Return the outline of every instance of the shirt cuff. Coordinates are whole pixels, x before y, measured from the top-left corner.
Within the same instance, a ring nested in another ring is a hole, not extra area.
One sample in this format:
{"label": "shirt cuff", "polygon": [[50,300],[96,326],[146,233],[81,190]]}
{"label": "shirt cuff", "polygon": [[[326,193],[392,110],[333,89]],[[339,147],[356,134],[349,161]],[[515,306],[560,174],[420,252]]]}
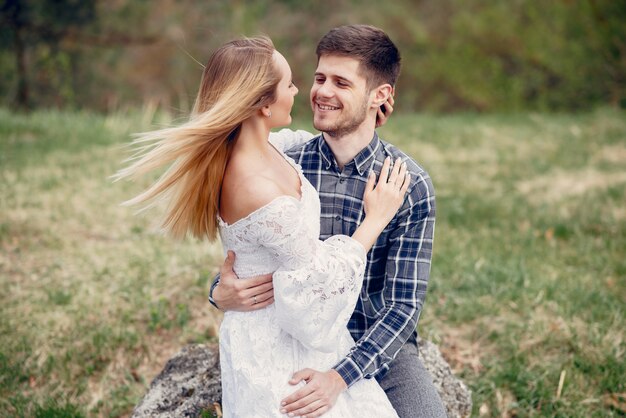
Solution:
{"label": "shirt cuff", "polygon": [[358,381],[363,378],[363,374],[360,369],[357,365],[350,357],[346,357],[335,366],[334,370],[338,372],[339,374],[347,384],[348,388]]}
{"label": "shirt cuff", "polygon": [[210,288],[208,299],[209,301],[216,309],[221,310],[213,298],[213,292],[216,286],[218,285],[220,277],[220,276],[219,272],[214,279],[214,280]]}
{"label": "shirt cuff", "polygon": [[217,309],[219,310],[220,309],[217,305],[211,294],[213,292],[210,292],[208,298],[209,302]]}

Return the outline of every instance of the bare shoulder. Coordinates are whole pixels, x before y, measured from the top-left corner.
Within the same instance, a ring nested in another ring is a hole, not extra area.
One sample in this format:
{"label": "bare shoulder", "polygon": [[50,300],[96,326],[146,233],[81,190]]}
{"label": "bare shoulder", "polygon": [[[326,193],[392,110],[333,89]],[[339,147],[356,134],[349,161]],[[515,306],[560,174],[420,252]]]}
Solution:
{"label": "bare shoulder", "polygon": [[247,173],[236,173],[232,178],[225,181],[223,185],[221,207],[221,215],[227,222],[232,223],[249,215],[259,209],[267,205],[274,200],[284,194],[275,180],[260,173]]}
{"label": "bare shoulder", "polygon": [[256,175],[252,174],[244,177],[239,182],[236,192],[239,197],[239,201],[240,205],[249,207],[250,209],[255,210],[271,202],[271,201],[284,194],[276,181],[263,175]]}

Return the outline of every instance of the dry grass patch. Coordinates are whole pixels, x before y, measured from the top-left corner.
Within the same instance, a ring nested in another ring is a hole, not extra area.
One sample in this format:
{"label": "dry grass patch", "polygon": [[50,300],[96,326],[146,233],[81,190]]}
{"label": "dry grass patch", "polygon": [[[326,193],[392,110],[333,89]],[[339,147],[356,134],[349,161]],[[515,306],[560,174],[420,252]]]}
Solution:
{"label": "dry grass patch", "polygon": [[548,174],[532,178],[518,182],[518,190],[532,202],[536,204],[548,202],[553,203],[569,198],[582,196],[593,191],[595,192],[605,190],[610,187],[619,185],[626,182],[626,172],[609,173],[599,171],[593,168],[587,168],[579,171],[568,171],[556,170]]}

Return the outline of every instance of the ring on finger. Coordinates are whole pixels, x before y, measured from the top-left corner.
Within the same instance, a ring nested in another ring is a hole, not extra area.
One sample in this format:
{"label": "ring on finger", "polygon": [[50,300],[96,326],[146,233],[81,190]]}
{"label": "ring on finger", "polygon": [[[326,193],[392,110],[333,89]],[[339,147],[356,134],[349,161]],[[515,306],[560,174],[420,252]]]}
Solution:
{"label": "ring on finger", "polygon": [[257,301],[257,296],[255,296],[257,295],[253,296],[254,305],[255,304],[259,303]]}

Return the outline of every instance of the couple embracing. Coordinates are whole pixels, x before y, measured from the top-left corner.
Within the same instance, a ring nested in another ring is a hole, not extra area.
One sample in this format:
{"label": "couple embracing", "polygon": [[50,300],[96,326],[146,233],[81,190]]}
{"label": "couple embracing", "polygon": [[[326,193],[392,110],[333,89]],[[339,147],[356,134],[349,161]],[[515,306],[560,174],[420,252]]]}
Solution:
{"label": "couple embracing", "polygon": [[364,24],[331,29],[317,45],[318,63],[310,93],[314,127],[321,135],[285,130],[270,134],[270,130],[291,124],[291,109],[298,90],[292,81],[289,64],[266,37],[231,41],[214,52],[206,65],[192,116],[182,126],[141,134],[136,141],[141,147],[137,159],[117,174],[120,179],[170,165],[156,183],[128,203],[167,201],[168,207],[162,226],[174,236],[181,237],[190,232],[200,238],[216,239],[219,234],[228,256],[211,290],[210,302],[226,313],[219,332],[224,417],[440,417],[446,415],[441,401],[417,354],[417,322],[424,302],[430,268],[435,217],[434,191],[428,174],[405,154],[376,135],[375,127],[385,122],[394,104],[391,95],[400,70],[400,53],[384,31]]}

